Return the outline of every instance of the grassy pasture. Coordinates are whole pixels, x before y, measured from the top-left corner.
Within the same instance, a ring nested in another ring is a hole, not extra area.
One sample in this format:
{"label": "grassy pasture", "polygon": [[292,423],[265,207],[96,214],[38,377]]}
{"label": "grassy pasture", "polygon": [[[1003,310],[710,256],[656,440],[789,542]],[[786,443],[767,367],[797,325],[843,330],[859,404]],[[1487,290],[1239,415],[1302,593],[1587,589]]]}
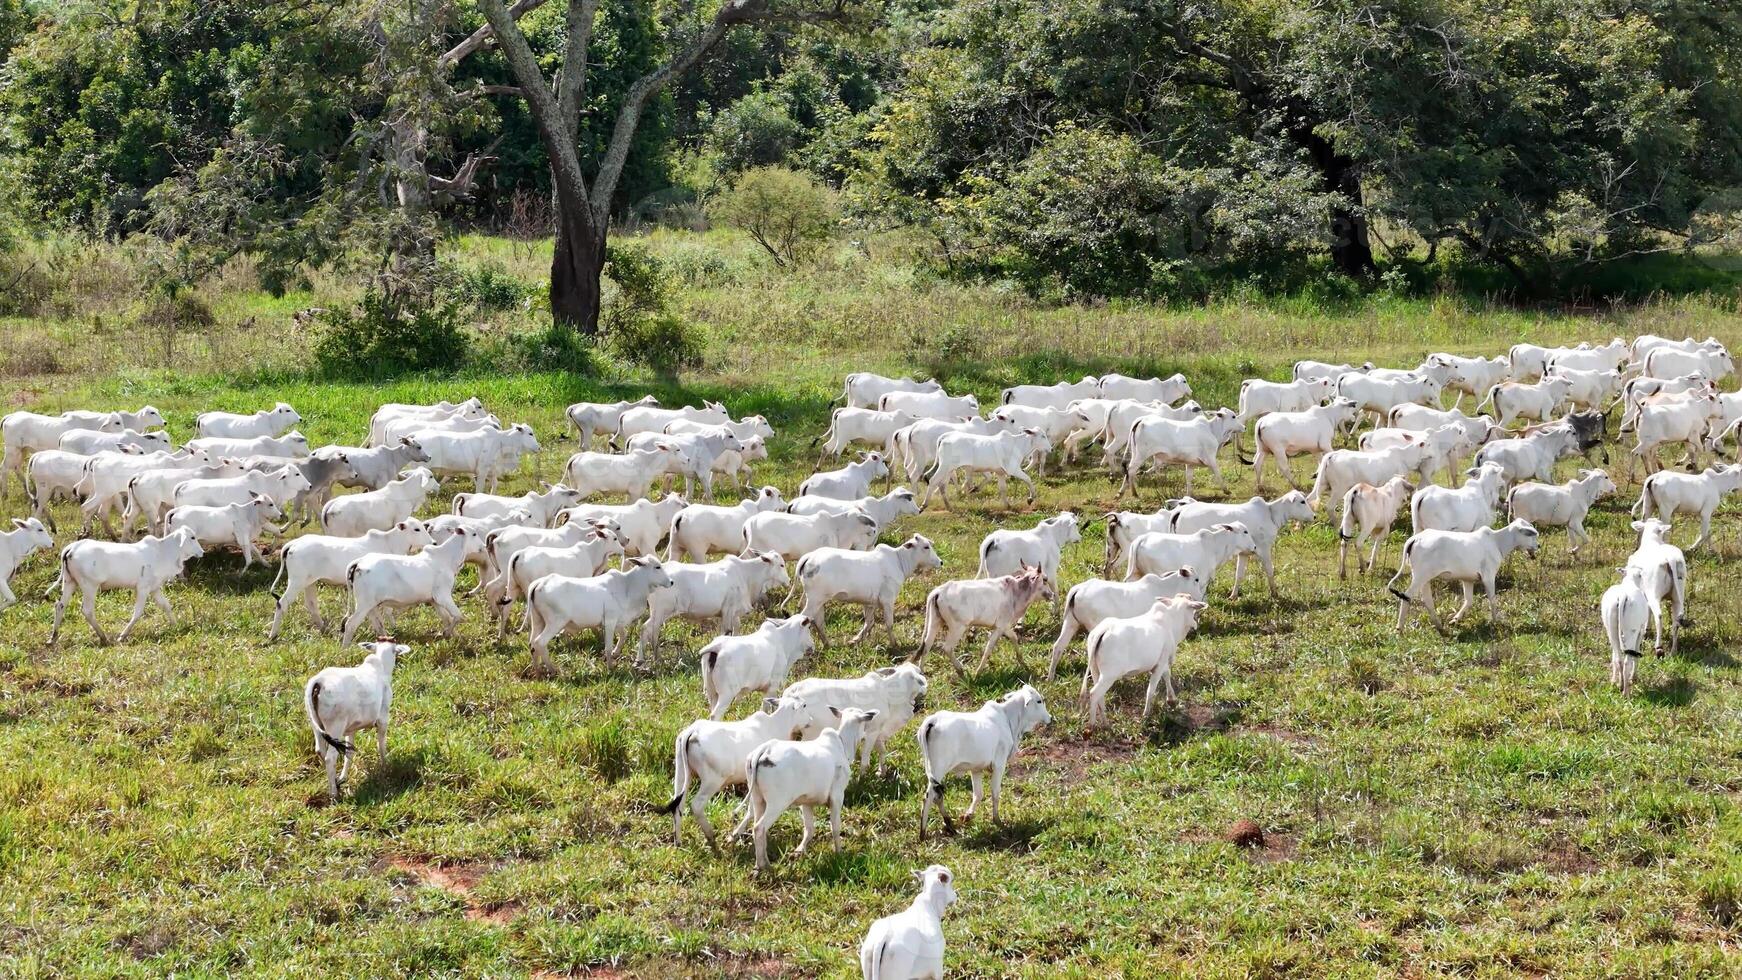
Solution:
{"label": "grassy pasture", "polygon": [[[706,635],[670,626],[665,663],[651,678],[601,668],[592,636],[558,642],[556,680],[527,680],[524,641],[497,644],[475,597],[458,640],[440,641],[430,612],[407,615],[387,764],[366,748],[343,802],[328,807],[299,701],[312,670],[357,658],[290,613],[285,643],[266,645],[271,572],[226,554],[201,560],[171,593],[181,626],[150,613],[129,645],[99,649],[78,619],[48,648],[50,561],[38,556],[14,580],[23,604],[0,615],[0,973],[8,975],[350,975],[847,976],[866,924],[909,901],[908,871],[938,861],[958,872],[963,900],[946,921],[951,975],[972,976],[1735,976],[1742,895],[1742,672],[1736,508],[1722,511],[1714,551],[1692,556],[1693,620],[1678,656],[1644,661],[1633,698],[1610,690],[1595,603],[1630,548],[1626,487],[1592,514],[1590,553],[1573,562],[1553,530],[1538,561],[1513,560],[1502,578],[1502,627],[1478,610],[1445,638],[1419,622],[1399,638],[1383,581],[1395,567],[1400,533],[1372,577],[1335,578],[1336,533],[1323,522],[1287,531],[1278,548],[1279,596],[1257,584],[1229,603],[1224,572],[1202,626],[1175,662],[1182,702],[1139,727],[1140,681],[1116,689],[1111,730],[1084,733],[1073,702],[1082,665],[1080,643],[1046,692],[1057,720],[1029,741],[1006,786],[1005,823],[916,844],[921,777],[910,737],[894,744],[894,774],[857,781],[848,796],[844,852],[783,857],[798,839],[796,815],[776,828],[772,876],[755,879],[747,848],[711,856],[690,826],[677,847],[656,807],[670,795],[671,737],[702,710],[693,654]],[[375,404],[478,394],[505,418],[531,422],[546,442],[546,476],[573,445],[553,441],[566,402],[654,390],[670,403],[722,397],[735,414],[764,412],[780,433],[758,477],[790,492],[811,466],[807,450],[847,369],[904,367],[894,327],[842,345],[791,328],[679,388],[629,376],[609,385],[549,373],[334,386],[276,374],[236,380],[127,370],[99,381],[47,380],[13,399],[41,409],[157,404],[184,438],[196,411],[291,401],[315,444],[358,439]],[[1513,340],[1704,328],[1659,310],[1633,319],[1473,319],[1254,317],[1237,333],[1112,309],[1082,316],[1075,348],[1047,311],[1017,312],[1018,334],[979,327],[950,384],[992,400],[999,385],[1113,367],[1186,371],[1206,404],[1229,403],[1244,372],[1281,376],[1297,354],[1412,363],[1425,349],[1500,350]],[[972,572],[981,535],[1068,507],[1090,515],[1112,507],[1117,485],[1085,467],[1047,478],[1034,513],[1009,514],[983,494],[899,524],[936,540],[946,567],[903,593],[897,649],[843,647],[858,612],[831,617],[832,648],[798,673],[853,675],[916,646],[925,589]],[[1026,680],[1004,647],[989,670],[963,681],[932,659],[930,706],[969,708]],[[719,334],[751,319],[751,287],[695,300]],[[1066,553],[1066,585],[1099,571],[1099,528]],[[1057,622],[1038,606],[1025,626],[1024,656],[1043,662]],[[1241,817],[1265,828],[1265,847],[1243,850],[1220,838]],[[1141,486],[1147,508],[1180,490],[1172,474]],[[98,604],[105,625],[123,622],[130,598],[111,594]],[[863,316],[818,296],[818,322]],[[1236,500],[1253,487],[1227,452]],[[784,294],[768,319],[798,323]],[[946,801],[959,814],[968,794],[961,781]],[[15,486],[0,515],[24,513]],[[1726,320],[1718,335],[1736,346],[1742,333]]]}

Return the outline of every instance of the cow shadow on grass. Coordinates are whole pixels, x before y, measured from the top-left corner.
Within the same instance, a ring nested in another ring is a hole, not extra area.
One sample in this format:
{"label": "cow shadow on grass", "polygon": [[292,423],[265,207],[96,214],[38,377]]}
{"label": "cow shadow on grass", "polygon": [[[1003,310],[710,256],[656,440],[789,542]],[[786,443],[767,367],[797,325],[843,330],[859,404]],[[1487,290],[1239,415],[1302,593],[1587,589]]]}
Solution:
{"label": "cow shadow on grass", "polygon": [[958,819],[956,823],[957,834],[955,839],[964,849],[980,851],[1000,851],[1010,853],[1026,853],[1035,850],[1037,838],[1052,826],[1049,821],[1033,818],[1011,819],[1007,816],[997,823],[992,822],[987,813],[977,813],[973,822],[965,824]]}
{"label": "cow shadow on grass", "polygon": [[1641,689],[1640,696],[1646,702],[1662,708],[1683,708],[1689,706],[1696,698],[1701,685],[1685,677],[1670,677]]}
{"label": "cow shadow on grass", "polygon": [[866,804],[898,801],[913,797],[919,789],[918,783],[899,768],[888,768],[880,770],[875,767],[869,770],[860,770],[849,784],[844,799],[847,806],[858,806]]}
{"label": "cow shadow on grass", "polygon": [[213,595],[254,596],[267,592],[277,571],[277,565],[257,562],[244,571],[241,557],[237,554],[208,552],[206,557],[188,563],[184,575],[186,583]]}
{"label": "cow shadow on grass", "polygon": [[[418,788],[423,783],[423,771],[427,760],[423,750],[395,751],[390,750],[385,764],[377,763],[372,757],[363,760],[364,774],[360,781],[355,782],[350,798],[353,803],[360,806],[375,805],[389,801]],[[359,752],[372,756],[374,750],[372,744],[359,744]],[[353,761],[353,774],[358,763]]]}

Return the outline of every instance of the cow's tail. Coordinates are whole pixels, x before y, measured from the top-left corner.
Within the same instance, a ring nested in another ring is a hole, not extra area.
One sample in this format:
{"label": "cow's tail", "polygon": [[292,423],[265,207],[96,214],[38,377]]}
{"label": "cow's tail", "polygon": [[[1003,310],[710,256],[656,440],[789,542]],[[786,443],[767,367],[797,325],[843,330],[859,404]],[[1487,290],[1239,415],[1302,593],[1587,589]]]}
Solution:
{"label": "cow's tail", "polygon": [[1413,604],[1419,604],[1417,600],[1396,588],[1396,583],[1411,566],[1412,550],[1415,542],[1406,543],[1403,553],[1403,557],[1398,570],[1388,582],[1386,587],[1388,591],[1401,601]]}
{"label": "cow's tail", "polygon": [[1504,382],[1491,386],[1485,394],[1482,401],[1476,407],[1476,414],[1490,414],[1483,411],[1484,406],[1488,406],[1492,405],[1494,409],[1493,415],[1498,418],[1499,408],[1496,403],[1495,405],[1497,393]]}
{"label": "cow's tail", "polygon": [[1359,529],[1356,513],[1356,501],[1359,491],[1359,485],[1350,488],[1344,495],[1342,502],[1342,513],[1338,531],[1339,538],[1344,541],[1352,540]]}
{"label": "cow's tail", "polygon": [[668,815],[676,812],[683,802],[691,780],[691,771],[689,761],[689,750],[695,735],[688,733],[680,733],[675,743],[674,754],[673,796],[659,811]]}
{"label": "cow's tail", "polygon": [[1332,453],[1324,453],[1320,458],[1315,471],[1315,476],[1313,485],[1306,497],[1307,502],[1315,511],[1319,509],[1319,504],[1325,490],[1328,477],[1328,462],[1331,458]]}
{"label": "cow's tail", "polygon": [[719,649],[715,643],[711,643],[700,651],[700,667],[702,687],[705,701],[711,710],[719,692],[715,674],[718,665]]}
{"label": "cow's tail", "polygon": [[338,751],[343,756],[355,751],[354,743],[335,737],[328,732],[320,721],[318,704],[322,685],[318,679],[309,684],[305,697],[305,711],[313,728],[322,741]]}

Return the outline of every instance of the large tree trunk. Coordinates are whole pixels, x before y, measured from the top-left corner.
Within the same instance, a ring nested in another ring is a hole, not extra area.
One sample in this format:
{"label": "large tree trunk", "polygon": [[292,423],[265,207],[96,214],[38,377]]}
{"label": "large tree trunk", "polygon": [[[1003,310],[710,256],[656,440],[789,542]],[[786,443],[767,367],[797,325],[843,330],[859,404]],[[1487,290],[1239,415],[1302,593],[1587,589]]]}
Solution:
{"label": "large tree trunk", "polygon": [[590,335],[597,334],[602,298],[601,280],[605,257],[605,228],[595,228],[586,208],[559,207],[551,272],[549,296],[553,319],[556,324]]}
{"label": "large tree trunk", "polygon": [[1341,196],[1346,203],[1335,208],[1332,213],[1330,255],[1335,266],[1341,272],[1354,278],[1365,278],[1377,272],[1367,221],[1360,210],[1363,200],[1363,193],[1356,161],[1335,149],[1331,142],[1308,127],[1300,126],[1291,130],[1292,137],[1306,149],[1321,177],[1323,188]]}

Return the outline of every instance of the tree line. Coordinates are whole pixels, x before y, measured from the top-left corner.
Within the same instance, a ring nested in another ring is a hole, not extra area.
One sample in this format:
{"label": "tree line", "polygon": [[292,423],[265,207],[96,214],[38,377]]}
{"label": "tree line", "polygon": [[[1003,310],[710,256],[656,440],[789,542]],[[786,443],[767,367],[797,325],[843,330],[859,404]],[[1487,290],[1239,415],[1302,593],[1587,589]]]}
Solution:
{"label": "tree line", "polygon": [[0,0],[0,183],[13,229],[63,227],[99,237],[150,236],[172,254],[171,276],[192,283],[240,253],[253,257],[268,289],[285,289],[308,266],[360,264],[389,291],[416,295],[448,228],[497,221],[534,200],[556,239],[549,286],[552,319],[584,333],[598,329],[608,234],[625,217],[680,213],[759,166],[784,165],[839,189],[854,222],[918,229],[934,244],[938,265],[958,275],[998,277],[1065,298],[1188,294],[1219,277],[1340,276],[1359,283],[1449,252],[1536,289],[1563,268],[1720,241],[1728,190],[1742,184],[1741,7],[1677,0],[746,0],[601,3],[593,0],[79,0]]}

